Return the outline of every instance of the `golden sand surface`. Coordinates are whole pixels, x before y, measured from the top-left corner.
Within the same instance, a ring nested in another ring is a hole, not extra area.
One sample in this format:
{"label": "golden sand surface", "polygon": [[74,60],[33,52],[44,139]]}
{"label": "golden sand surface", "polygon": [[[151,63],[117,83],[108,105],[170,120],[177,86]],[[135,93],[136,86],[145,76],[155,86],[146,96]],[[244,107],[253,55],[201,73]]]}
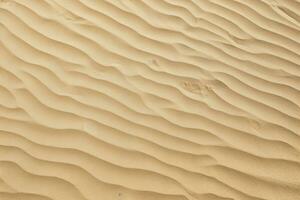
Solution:
{"label": "golden sand surface", "polygon": [[0,0],[0,200],[300,200],[300,1],[296,0]]}

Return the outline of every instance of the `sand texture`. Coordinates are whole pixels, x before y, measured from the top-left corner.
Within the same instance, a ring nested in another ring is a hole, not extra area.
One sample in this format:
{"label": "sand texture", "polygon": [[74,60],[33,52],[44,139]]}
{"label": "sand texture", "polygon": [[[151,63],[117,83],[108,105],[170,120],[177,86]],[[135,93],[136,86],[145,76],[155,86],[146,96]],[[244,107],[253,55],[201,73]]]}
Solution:
{"label": "sand texture", "polygon": [[300,1],[296,0],[0,0],[0,200],[300,200]]}

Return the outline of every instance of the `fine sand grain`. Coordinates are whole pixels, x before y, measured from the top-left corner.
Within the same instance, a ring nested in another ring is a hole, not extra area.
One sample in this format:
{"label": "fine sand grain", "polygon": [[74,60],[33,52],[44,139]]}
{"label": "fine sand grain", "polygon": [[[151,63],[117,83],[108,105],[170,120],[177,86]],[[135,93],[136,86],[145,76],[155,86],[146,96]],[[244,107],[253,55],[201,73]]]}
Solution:
{"label": "fine sand grain", "polygon": [[0,200],[300,200],[300,1],[296,0],[0,0]]}

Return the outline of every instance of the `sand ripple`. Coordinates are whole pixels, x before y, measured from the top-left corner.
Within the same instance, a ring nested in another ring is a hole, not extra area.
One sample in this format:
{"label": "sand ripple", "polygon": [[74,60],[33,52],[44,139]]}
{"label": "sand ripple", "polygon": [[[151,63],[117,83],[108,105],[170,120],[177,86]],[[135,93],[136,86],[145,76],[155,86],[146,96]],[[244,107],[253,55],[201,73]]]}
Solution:
{"label": "sand ripple", "polygon": [[300,1],[294,0],[94,0],[0,0],[0,200],[96,200],[101,199],[116,200],[300,200]]}

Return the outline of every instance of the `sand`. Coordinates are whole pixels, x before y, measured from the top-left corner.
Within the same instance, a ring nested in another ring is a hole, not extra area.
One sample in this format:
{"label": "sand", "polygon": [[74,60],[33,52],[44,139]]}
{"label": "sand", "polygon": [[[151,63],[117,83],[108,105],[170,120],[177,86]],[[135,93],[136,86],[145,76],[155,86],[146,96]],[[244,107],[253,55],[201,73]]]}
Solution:
{"label": "sand", "polygon": [[296,0],[0,0],[0,200],[300,200],[300,2]]}

